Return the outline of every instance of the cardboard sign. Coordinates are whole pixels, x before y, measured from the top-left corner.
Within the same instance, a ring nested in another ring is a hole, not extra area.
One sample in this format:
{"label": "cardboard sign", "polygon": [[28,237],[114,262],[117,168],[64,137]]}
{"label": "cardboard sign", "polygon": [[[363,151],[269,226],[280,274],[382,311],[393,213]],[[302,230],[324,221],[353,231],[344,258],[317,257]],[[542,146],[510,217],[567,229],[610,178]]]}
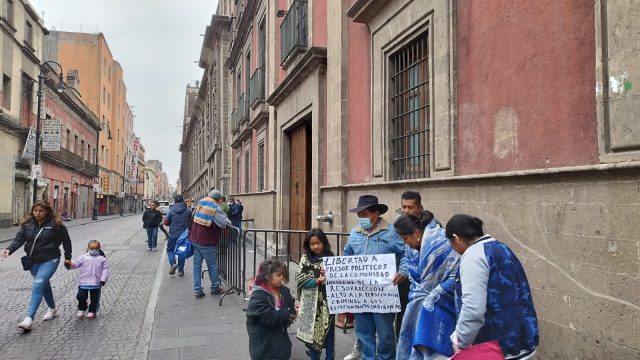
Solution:
{"label": "cardboard sign", "polygon": [[381,254],[377,255],[341,256],[327,257],[323,258],[326,278],[326,286],[328,303],[331,314],[350,313],[396,313],[401,311],[400,299],[397,286],[393,284],[393,279],[396,273],[396,261],[395,254]]}

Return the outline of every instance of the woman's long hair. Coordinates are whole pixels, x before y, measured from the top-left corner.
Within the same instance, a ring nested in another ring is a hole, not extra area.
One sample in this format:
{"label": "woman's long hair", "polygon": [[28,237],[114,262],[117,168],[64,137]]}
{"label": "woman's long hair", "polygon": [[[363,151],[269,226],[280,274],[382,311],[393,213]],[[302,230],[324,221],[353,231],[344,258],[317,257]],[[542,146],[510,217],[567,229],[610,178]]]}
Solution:
{"label": "woman's long hair", "polygon": [[54,211],[48,202],[44,200],[39,200],[34,203],[31,208],[29,212],[23,219],[20,223],[21,226],[32,221],[36,221],[34,217],[33,218],[33,213],[36,207],[40,207],[44,209],[46,213],[45,222],[50,220],[54,220],[56,226],[59,227],[64,226],[64,224],[57,214]]}

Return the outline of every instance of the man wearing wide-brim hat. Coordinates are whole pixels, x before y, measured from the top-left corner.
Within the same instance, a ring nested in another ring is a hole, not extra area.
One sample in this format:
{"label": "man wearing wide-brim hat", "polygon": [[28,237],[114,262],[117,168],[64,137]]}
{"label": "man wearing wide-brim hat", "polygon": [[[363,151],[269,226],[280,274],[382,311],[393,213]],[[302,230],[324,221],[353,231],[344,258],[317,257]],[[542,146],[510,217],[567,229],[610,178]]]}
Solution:
{"label": "man wearing wide-brim hat", "polygon": [[[408,277],[407,266],[404,258],[405,244],[395,231],[394,226],[386,221],[380,216],[388,211],[388,206],[379,202],[377,197],[373,195],[364,195],[359,198],[357,207],[348,210],[352,213],[356,213],[358,217],[358,225],[352,229],[349,239],[343,253],[345,255],[363,255],[396,254],[396,262],[399,266],[394,285]],[[361,348],[362,358],[366,360],[376,359],[376,348],[378,359],[395,359],[395,350],[394,313],[356,313],[355,318],[355,329]],[[376,344],[376,334],[378,343]]]}

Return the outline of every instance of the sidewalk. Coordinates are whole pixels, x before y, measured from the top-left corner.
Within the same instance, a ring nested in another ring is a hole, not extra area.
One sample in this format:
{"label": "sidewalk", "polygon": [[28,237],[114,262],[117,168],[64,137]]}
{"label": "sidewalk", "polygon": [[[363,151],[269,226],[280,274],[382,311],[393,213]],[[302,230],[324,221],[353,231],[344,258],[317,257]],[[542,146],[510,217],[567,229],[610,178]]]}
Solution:
{"label": "sidewalk", "polygon": [[[164,265],[162,269],[162,278],[153,321],[153,327],[148,355],[148,359],[200,359],[249,360],[248,337],[245,324],[246,319],[244,311],[248,303],[241,297],[231,294],[224,298],[223,306],[219,306],[220,295],[212,296],[208,292],[210,284],[208,275],[201,281],[207,295],[201,299],[194,298],[192,273],[193,263],[191,258],[187,260],[184,277],[172,276],[168,275],[168,265],[165,248],[163,253]],[[351,351],[355,338],[352,328],[346,335],[336,328],[336,359],[341,359]],[[294,336],[298,325],[294,323],[289,330],[290,338],[293,344],[292,359],[307,359],[304,345]]]}
{"label": "sidewalk", "polygon": [[[93,220],[89,217],[90,218],[75,219],[64,223],[67,228],[84,225],[88,223],[92,223],[114,219],[121,218],[121,216],[117,215],[107,215],[105,216],[100,216],[97,220]],[[0,243],[3,243],[12,241],[19,229],[19,226],[13,226],[8,228],[0,228]],[[124,214],[124,216],[142,216],[141,212],[140,214],[127,213],[129,214]]]}

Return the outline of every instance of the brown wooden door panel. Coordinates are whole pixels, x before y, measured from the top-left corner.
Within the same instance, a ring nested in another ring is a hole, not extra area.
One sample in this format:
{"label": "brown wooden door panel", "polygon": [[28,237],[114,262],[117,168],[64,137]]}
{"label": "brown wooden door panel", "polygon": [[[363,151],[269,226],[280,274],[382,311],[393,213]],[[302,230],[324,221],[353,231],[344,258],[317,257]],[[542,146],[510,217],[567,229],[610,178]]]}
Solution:
{"label": "brown wooden door panel", "polygon": [[[311,183],[310,178],[311,170],[310,165],[311,161],[310,142],[310,130],[306,124],[297,128],[290,133],[291,152],[290,157],[290,229],[295,230],[307,230],[310,225],[310,210],[311,206],[310,202],[311,196],[310,187]],[[290,253],[293,261],[297,262],[301,255],[301,243],[303,237],[293,236],[290,241]]]}

